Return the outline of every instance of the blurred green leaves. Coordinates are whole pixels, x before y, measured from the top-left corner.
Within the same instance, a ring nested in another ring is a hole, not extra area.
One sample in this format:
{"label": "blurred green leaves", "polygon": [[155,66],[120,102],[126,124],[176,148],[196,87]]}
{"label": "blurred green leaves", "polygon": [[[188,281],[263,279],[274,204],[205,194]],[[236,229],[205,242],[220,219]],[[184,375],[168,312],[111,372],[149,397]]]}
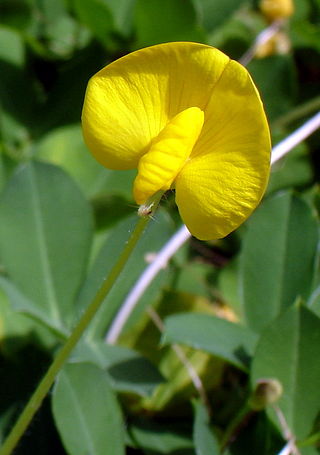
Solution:
{"label": "blurred green leaves", "polygon": [[53,413],[64,444],[70,454],[79,455],[89,453],[93,455],[121,455],[125,454],[124,437],[121,418],[121,412],[115,396],[110,387],[105,372],[92,365],[84,364],[68,364],[59,374],[53,395]]}
{"label": "blurred green leaves", "polygon": [[0,215],[1,219],[0,238],[1,257],[6,272],[24,295],[52,321],[52,325],[61,329],[67,326],[72,314],[72,304],[83,279],[90,249],[93,227],[92,213],[88,204],[76,186],[59,168],[35,162],[24,165],[17,169],[3,192],[0,202]]}
{"label": "blurred green leaves", "polygon": [[251,218],[243,242],[240,267],[240,288],[242,303],[247,322],[254,330],[259,330],[267,325],[279,314],[299,297],[308,298],[311,292],[314,280],[316,263],[316,253],[319,240],[319,224],[307,203],[290,192],[284,192],[267,199]]}
{"label": "blurred green leaves", "polygon": [[[299,440],[308,436],[312,430],[319,411],[320,392],[318,386],[320,379],[320,364],[314,360],[318,358],[320,346],[320,319],[305,308],[295,305],[274,321],[268,327],[262,334],[258,344],[252,366],[252,382],[261,378],[276,378],[282,384],[283,394],[279,401],[278,406],[283,413],[288,426],[293,433]],[[273,415],[273,419],[280,425],[279,420]]]}
{"label": "blurred green leaves", "polygon": [[[104,339],[115,315],[148,264],[181,222],[169,194],[112,292],[58,378],[48,406],[17,449],[17,454],[46,453],[121,455],[126,452],[141,455],[202,455],[218,453],[223,438],[241,413],[257,380],[276,377],[284,387],[278,406],[303,455],[317,454],[320,407],[319,402],[319,244],[318,133],[274,166],[266,197],[247,224],[224,240],[202,243],[193,240],[162,270],[144,294],[129,319],[117,346],[106,345]],[[267,24],[255,1],[213,0],[1,0],[0,5],[0,359],[1,372],[0,429],[2,438],[14,420],[15,414],[97,290],[124,245],[135,222],[131,188],[135,173],[106,170],[93,160],[83,142],[80,123],[82,103],[88,79],[106,64],[137,48],[171,40],[198,41],[219,47],[234,59],[240,58]],[[275,144],[304,122],[318,108],[320,1],[296,0],[294,14],[283,27],[290,50],[251,61],[248,68],[262,96]],[[236,455],[279,453],[285,443],[279,415],[271,407],[241,423],[225,453]],[[209,403],[201,403],[188,369],[171,347],[177,344],[203,384]],[[165,324],[161,335],[145,311],[152,307]]]}

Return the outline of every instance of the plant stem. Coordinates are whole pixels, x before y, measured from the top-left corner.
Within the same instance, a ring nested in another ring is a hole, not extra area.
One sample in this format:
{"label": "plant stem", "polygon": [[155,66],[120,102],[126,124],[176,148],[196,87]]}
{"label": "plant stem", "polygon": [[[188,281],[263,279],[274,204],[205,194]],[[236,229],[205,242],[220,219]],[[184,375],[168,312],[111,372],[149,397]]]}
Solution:
{"label": "plant stem", "polygon": [[280,159],[287,153],[300,143],[319,128],[320,128],[320,110],[312,117],[307,121],[300,127],[287,137],[276,146],[273,148],[271,160],[271,164],[273,164]]}
{"label": "plant stem", "polygon": [[299,120],[299,119],[308,115],[311,113],[320,109],[320,96],[318,96],[298,106],[287,113],[278,118],[272,123],[271,127],[284,127],[293,122]]}
{"label": "plant stem", "polygon": [[23,411],[9,434],[0,450],[0,455],[10,455],[27,428],[53,383],[57,374],[65,363],[73,349],[86,329],[123,270],[133,250],[140,238],[159,203],[163,193],[158,192],[152,199],[148,201],[148,206],[152,213],[148,212],[148,216],[144,216],[139,219],[132,233],[118,259],[90,304],[67,340],[59,352],[35,391],[26,405]]}
{"label": "plant stem", "polygon": [[220,445],[220,450],[222,454],[228,447],[236,438],[243,427],[246,426],[250,419],[256,412],[249,407],[247,402],[239,411],[236,415],[231,421],[222,437]]}
{"label": "plant stem", "polygon": [[176,251],[192,236],[186,227],[183,225],[179,229],[157,254],[154,260],[144,271],[126,298],[122,305],[106,335],[105,341],[110,344],[115,344],[126,322],[139,300],[150,283],[162,268],[166,266],[167,263]]}

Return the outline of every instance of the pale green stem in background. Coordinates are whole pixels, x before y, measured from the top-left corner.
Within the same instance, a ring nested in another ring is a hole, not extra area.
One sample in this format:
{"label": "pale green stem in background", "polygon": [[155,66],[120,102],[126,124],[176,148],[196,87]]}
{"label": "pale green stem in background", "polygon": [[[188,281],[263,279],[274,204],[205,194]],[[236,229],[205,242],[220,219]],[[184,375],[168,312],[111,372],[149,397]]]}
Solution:
{"label": "pale green stem in background", "polygon": [[123,327],[131,313],[133,309],[144,292],[149,285],[162,268],[166,267],[168,261],[176,252],[191,236],[191,235],[184,224],[171,238],[165,245],[157,255],[155,260],[146,268],[128,295],[116,316],[112,324],[109,329],[105,339],[107,343],[112,344],[116,342],[121,332]]}
{"label": "pale green stem in background", "polygon": [[[196,370],[185,354],[183,350],[180,346],[176,344],[172,344],[171,347],[179,359],[186,369],[193,384],[199,395],[202,402],[207,408],[210,413],[209,401],[205,389],[201,380]],[[147,309],[147,313],[153,322],[160,332],[160,333],[164,333],[164,326],[163,322],[157,312],[150,306]]]}
{"label": "pale green stem in background", "polygon": [[[169,240],[159,252],[152,263],[146,267],[135,285],[127,296],[109,329],[104,340],[109,343],[115,343],[119,336],[128,318],[146,289],[155,277],[177,251],[191,236],[184,224]],[[284,156],[297,145],[305,139],[320,127],[320,112],[313,117],[273,148],[271,159],[271,164],[274,164]]]}
{"label": "pale green stem in background", "polygon": [[279,455],[301,455],[300,452],[297,447],[295,442],[295,438],[290,429],[287,423],[284,415],[281,410],[277,405],[273,405],[273,408],[279,421],[282,432],[284,439],[288,441],[287,442],[286,444],[283,448],[278,454]]}
{"label": "pale green stem in background", "polygon": [[278,454],[279,455],[289,455],[297,453],[293,451],[292,442],[290,441],[286,443],[286,444],[283,448]]}
{"label": "pale green stem in background", "polygon": [[163,193],[159,192],[147,202],[150,209],[149,216],[141,217],[138,221],[122,252],[108,275],[103,282],[96,295],[86,310],[64,345],[58,353],[53,362],[24,409],[8,436],[0,450],[0,455],[10,455],[24,433],[48,392],[54,381],[57,374],[63,366],[75,346],[86,329],[120,275],[124,268],[133,250],[144,231],[152,215],[156,209]]}
{"label": "pale green stem in background", "polygon": [[290,110],[289,112],[284,114],[271,123],[271,129],[279,127],[283,127],[291,123],[300,119],[300,118],[309,116],[312,113],[320,109],[320,96],[318,96]]}
{"label": "pale green stem in background", "polygon": [[253,44],[238,61],[244,66],[247,66],[249,62],[253,59],[256,53],[258,47],[268,42],[282,27],[285,21],[281,20],[276,20],[269,26],[261,31],[257,36]]}
{"label": "pale green stem in background", "polygon": [[273,148],[272,156],[271,160],[271,164],[273,164],[280,159],[291,150],[305,139],[319,128],[320,128],[320,112],[316,114],[286,138]]}

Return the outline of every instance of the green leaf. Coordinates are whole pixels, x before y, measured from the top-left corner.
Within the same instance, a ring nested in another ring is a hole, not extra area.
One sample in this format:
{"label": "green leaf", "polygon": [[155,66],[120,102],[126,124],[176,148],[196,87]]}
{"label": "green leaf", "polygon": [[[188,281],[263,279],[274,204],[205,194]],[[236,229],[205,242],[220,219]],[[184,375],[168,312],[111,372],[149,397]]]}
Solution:
{"label": "green leaf", "polygon": [[223,3],[219,0],[193,0],[195,6],[199,9],[200,13],[201,21],[204,25],[207,30],[211,31],[217,27],[221,26],[223,22],[224,22],[246,1],[244,0],[225,0]]}
{"label": "green leaf", "polygon": [[135,447],[143,449],[143,453],[150,455],[156,454],[179,455],[194,455],[193,444],[190,435],[190,428],[182,425],[178,422],[171,421],[158,422],[139,419],[133,422],[129,428],[129,434],[131,437]]}
{"label": "green leaf", "polygon": [[301,455],[319,455],[319,451],[314,447],[304,447],[300,448],[299,446],[299,451]]}
{"label": "green leaf", "polygon": [[137,38],[136,48],[140,47],[170,41],[205,41],[204,33],[199,26],[196,11],[191,0],[163,0],[160,2],[157,0],[137,0],[135,11],[135,23]]}
{"label": "green leaf", "polygon": [[[6,294],[0,289],[0,334],[1,342],[0,353],[6,357],[12,357],[29,343],[35,344],[43,350],[45,346],[49,350],[53,349],[56,346],[57,340],[56,336],[52,336],[48,330],[43,328],[43,324],[39,324],[25,315],[14,311],[10,302]],[[5,375],[3,373],[3,380]],[[6,394],[7,391],[3,393]]]}
{"label": "green leaf", "polygon": [[24,0],[1,0],[0,7],[0,12],[1,22],[5,24],[10,27],[16,28],[20,31],[28,26],[31,19],[31,9],[28,3]]}
{"label": "green leaf", "polygon": [[211,297],[211,291],[210,286],[208,281],[208,277],[214,271],[211,265],[193,262],[191,262],[184,265],[178,272],[174,282],[174,290],[178,292],[184,292],[200,296],[207,297]]}
{"label": "green leaf", "polygon": [[253,353],[257,338],[255,334],[249,330],[239,325],[220,318],[204,314],[191,314],[185,313],[171,316],[165,320],[165,329],[163,337],[164,344],[173,343],[180,343],[194,348],[203,350],[216,356],[222,358],[240,368],[245,370],[247,368],[249,359]]}
{"label": "green leaf", "polygon": [[83,364],[67,364],[60,373],[53,391],[53,403],[52,401],[54,419],[64,445],[70,455],[125,455],[124,444],[123,424],[120,409],[115,396],[108,382],[105,372],[93,365],[83,363]]}
{"label": "green leaf", "polygon": [[196,454],[199,455],[219,455],[220,451],[218,443],[214,435],[209,426],[210,420],[207,410],[202,403],[198,401],[194,401],[195,418],[193,432],[193,436]]}
{"label": "green leaf", "polygon": [[85,340],[77,345],[71,357],[71,362],[76,363],[83,362],[92,363],[106,370],[108,374],[110,383],[115,390],[121,392],[130,392],[145,396],[150,395],[157,386],[163,382],[163,378],[157,369],[145,358],[135,351],[121,346],[109,345],[102,341],[90,341]]}
{"label": "green leaf", "polygon": [[108,4],[108,0],[92,0],[89,2],[86,0],[73,0],[73,6],[76,14],[81,22],[89,28],[92,33],[100,42],[106,46],[108,46],[110,42],[110,34],[113,29],[113,21]]}
{"label": "green leaf", "polygon": [[[70,57],[72,52],[89,40],[90,32],[83,27],[69,14],[65,0],[56,0],[53,2],[50,0],[43,0],[36,6],[37,14],[33,15],[34,24],[33,25],[34,29],[40,31],[36,45],[42,48],[42,54],[49,57],[56,56],[64,58]],[[42,18],[48,18],[46,21]]]}
{"label": "green leaf", "polygon": [[36,157],[49,162],[60,166],[72,176],[86,194],[91,197],[107,191],[109,195],[114,194],[123,196],[131,200],[132,184],[133,175],[131,171],[113,171],[105,168],[94,159],[84,143],[80,124],[75,124],[61,127],[52,130],[42,138],[37,144]]}
{"label": "green leaf", "polygon": [[[91,323],[88,334],[91,336],[100,337],[105,335],[105,331],[129,292],[136,282],[140,275],[148,264],[147,259],[149,255],[159,251],[173,232],[172,226],[171,222],[165,214],[159,210],[143,235],[113,288],[104,302],[101,308]],[[107,238],[98,255],[89,273],[79,296],[78,306],[80,311],[90,302],[96,293],[102,281],[111,269],[116,259],[122,250],[137,220],[136,215],[124,221],[115,227]],[[147,305],[151,303],[159,294],[164,281],[166,279],[168,271],[164,270],[160,272],[141,298],[139,304],[132,313],[127,326],[129,326],[137,320]]]}
{"label": "green leaf", "polygon": [[255,59],[249,63],[248,68],[260,92],[265,105],[265,108],[269,119],[272,120],[278,117],[289,110],[293,106],[296,92],[296,84],[297,84],[294,66],[291,56],[285,55],[276,55],[261,59]]}
{"label": "green leaf", "polygon": [[231,307],[232,311],[234,311],[238,319],[241,321],[243,320],[243,309],[241,305],[239,293],[239,282],[238,276],[239,264],[238,255],[236,258],[227,263],[227,265],[222,268],[218,276],[218,281],[217,285],[222,298],[222,302],[225,303],[227,308]]}
{"label": "green leaf", "polygon": [[[251,382],[253,383],[262,378],[274,378],[280,381],[283,387],[283,394],[278,403],[281,410],[291,431],[298,439],[305,438],[309,433],[320,410],[320,365],[317,360],[320,355],[320,319],[304,307],[295,305],[274,321],[261,335],[252,364]],[[274,420],[279,424],[274,414],[272,413]]]}
{"label": "green leaf", "polygon": [[0,277],[0,287],[5,293],[9,300],[11,304],[11,308],[16,311],[27,315],[33,319],[41,323],[52,330],[57,336],[64,338],[68,333],[62,329],[60,322],[51,318],[47,313],[46,308],[42,308],[29,299],[9,280],[1,276]]}
{"label": "green leaf", "polygon": [[21,34],[4,26],[0,25],[0,44],[1,42],[0,51],[0,59],[20,67],[25,63],[25,49]]}
{"label": "green leaf", "polygon": [[69,177],[55,166],[35,162],[31,162],[18,168],[8,183],[0,199],[0,253],[5,269],[17,288],[43,312],[51,319],[54,326],[65,327],[73,311],[73,304],[84,275],[87,264],[92,232],[92,217],[90,209],[82,194]]}
{"label": "green leaf", "polygon": [[133,19],[133,12],[136,0],[108,0],[108,6],[113,16],[115,27],[120,33],[126,37],[132,33]]}
{"label": "green leaf", "polygon": [[293,150],[284,158],[274,165],[273,165],[267,190],[267,194],[283,189],[292,187],[301,188],[313,182],[313,174],[314,172],[310,160],[307,148],[304,144],[301,144]]}
{"label": "green leaf", "polygon": [[30,143],[30,133],[26,127],[33,128],[32,120],[37,112],[38,93],[34,90],[34,81],[28,72],[24,69],[25,59],[25,47],[20,33],[6,28],[0,25],[0,72],[1,76],[0,81],[0,139],[6,149],[12,153],[19,154],[29,147]]}
{"label": "green leaf", "polygon": [[295,299],[299,296],[307,299],[311,290],[314,276],[315,256],[319,238],[318,223],[313,214],[310,207],[301,199],[288,192],[284,192],[266,200],[251,218],[248,224],[248,229],[243,241],[243,245],[240,262],[240,279],[241,297],[245,315],[248,323],[253,329],[258,331],[264,327],[282,311],[294,303]]}

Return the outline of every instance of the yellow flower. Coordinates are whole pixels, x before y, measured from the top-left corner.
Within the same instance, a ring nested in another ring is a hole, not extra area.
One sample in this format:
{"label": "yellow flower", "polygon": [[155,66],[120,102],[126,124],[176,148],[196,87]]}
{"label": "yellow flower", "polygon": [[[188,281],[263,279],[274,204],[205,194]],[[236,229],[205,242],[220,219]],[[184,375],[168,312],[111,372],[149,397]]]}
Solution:
{"label": "yellow flower", "polygon": [[264,58],[271,55],[283,55],[288,54],[291,48],[291,44],[288,36],[284,31],[279,31],[271,38],[266,42],[257,46],[255,53],[255,58]]}
{"label": "yellow flower", "polygon": [[282,19],[290,17],[293,14],[294,10],[293,0],[261,0],[260,4],[260,8],[265,17],[271,21],[277,20],[278,19]]}
{"label": "yellow flower", "polygon": [[82,117],[84,138],[91,152],[100,163],[109,169],[124,169],[139,168],[133,190],[135,200],[139,204],[145,204],[157,191],[175,189],[177,203],[181,217],[192,234],[198,238],[204,240],[223,237],[235,229],[250,215],[261,199],[267,183],[270,164],[270,144],[269,131],[260,97],[246,69],[216,49],[206,45],[187,42],[162,44],[139,50],[123,57],[107,66],[90,79],[86,93]]}

